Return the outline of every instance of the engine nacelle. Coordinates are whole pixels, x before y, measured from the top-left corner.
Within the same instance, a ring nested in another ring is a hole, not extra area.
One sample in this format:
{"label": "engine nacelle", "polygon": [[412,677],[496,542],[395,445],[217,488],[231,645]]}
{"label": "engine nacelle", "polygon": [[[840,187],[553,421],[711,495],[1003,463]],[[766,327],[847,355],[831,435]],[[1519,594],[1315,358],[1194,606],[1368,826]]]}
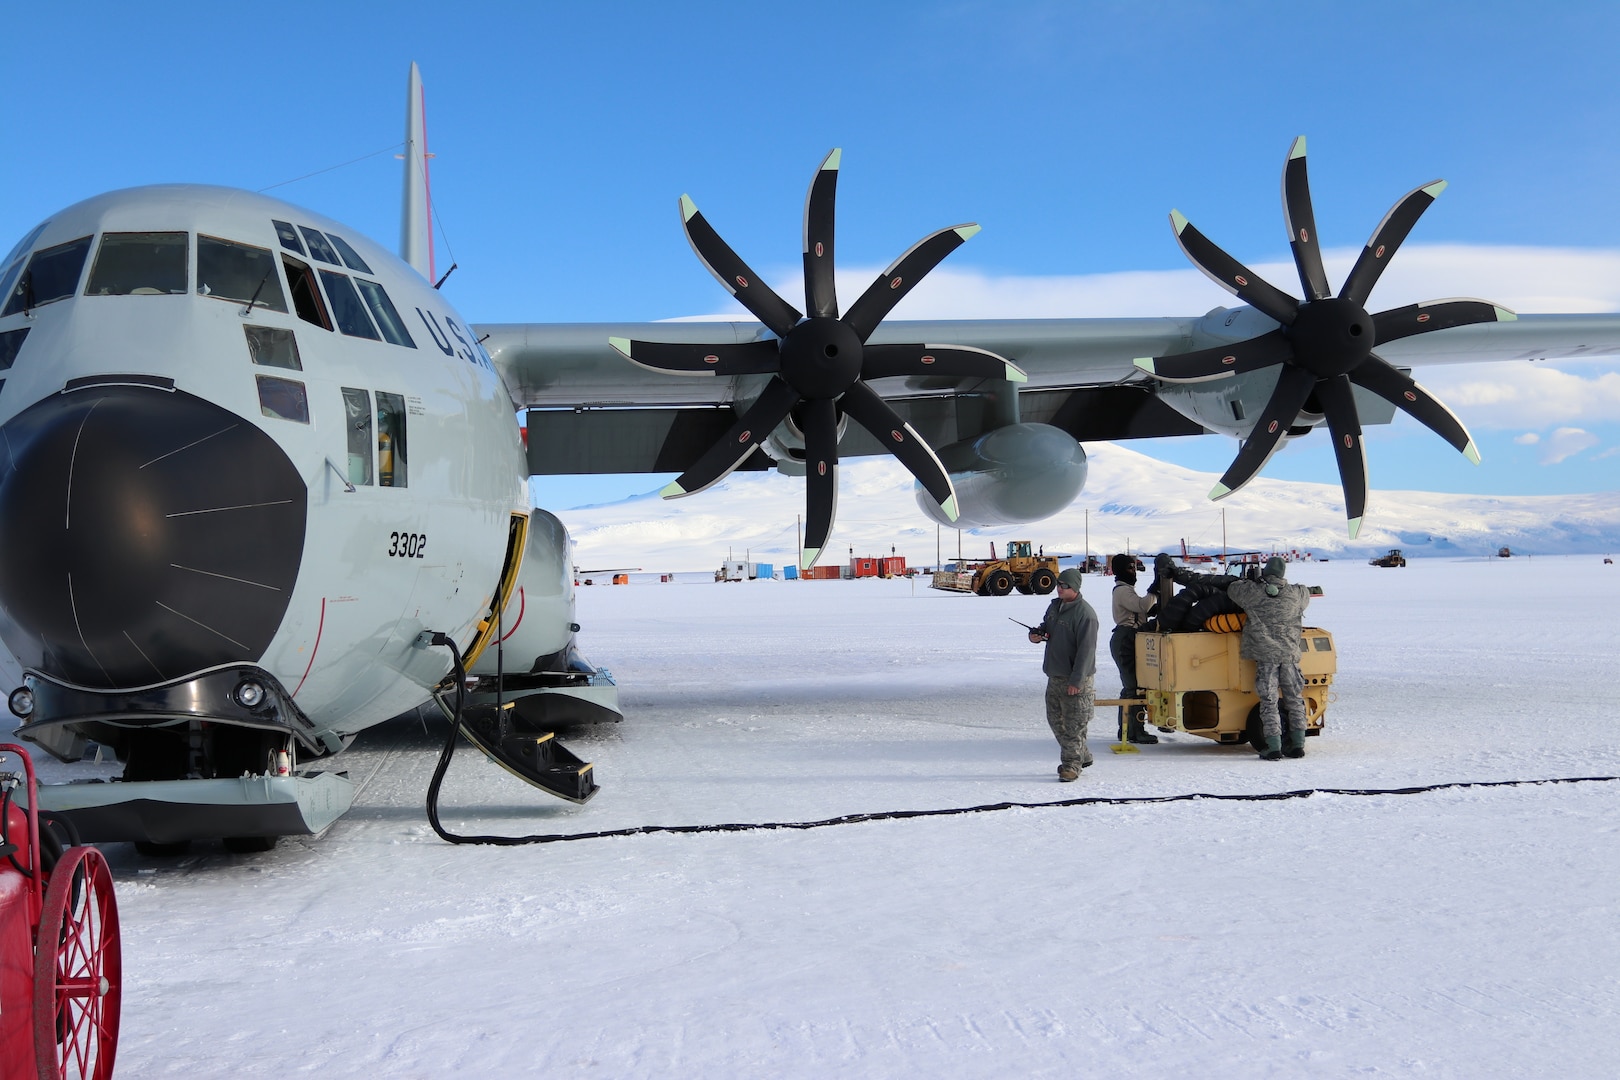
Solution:
{"label": "engine nacelle", "polygon": [[920,485],[914,487],[919,507],[933,520],[953,528],[1023,524],[1043,519],[1064,510],[1084,488],[1088,469],[1087,456],[1077,441],[1065,431],[1049,425],[1021,423],[1004,426],[979,437],[945,446],[937,451],[955,486],[960,517],[954,522],[948,521]]}
{"label": "engine nacelle", "polygon": [[[1261,416],[1276,386],[1282,370],[1278,365],[1232,376],[1189,383],[1158,383],[1155,394],[1174,410],[1209,429],[1239,439],[1247,438],[1257,419]],[[1228,309],[1223,307],[1210,311],[1201,319],[1192,341],[1196,349],[1253,338],[1276,328],[1275,322],[1251,308]],[[1393,419],[1394,405],[1356,385],[1352,390],[1362,425],[1388,424]],[[1314,393],[1289,425],[1288,438],[1297,437],[1324,423],[1324,415]]]}

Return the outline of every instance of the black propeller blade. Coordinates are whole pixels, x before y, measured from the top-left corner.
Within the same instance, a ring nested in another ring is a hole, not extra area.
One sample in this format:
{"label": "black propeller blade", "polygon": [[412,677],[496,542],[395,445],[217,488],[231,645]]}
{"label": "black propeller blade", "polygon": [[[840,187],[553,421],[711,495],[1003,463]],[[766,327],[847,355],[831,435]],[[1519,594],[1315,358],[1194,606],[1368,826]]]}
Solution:
{"label": "black propeller blade", "polygon": [[931,234],[890,265],[840,319],[834,279],[835,196],[841,152],[835,149],[824,159],[807,192],[804,214],[805,317],[768,287],[724,241],[685,194],[681,198],[682,220],[694,252],[721,282],[775,337],[741,344],[684,345],[611,338],[609,344],[633,363],[663,373],[690,375],[771,375],[764,389],[721,440],[661,493],[667,498],[693,494],[719,481],[744,461],[793,412],[804,435],[807,510],[802,568],[813,566],[829,539],[836,514],[839,412],[864,427],[911,472],[951,521],[958,517],[955,492],[948,474],[928,444],[868,385],[871,379],[897,377],[991,378],[1023,383],[1027,379],[1017,367],[997,355],[970,347],[915,344],[867,346],[866,342],[893,307],[939,262],[979,230],[977,225],[958,226]]}
{"label": "black propeller blade", "polygon": [[1514,313],[1485,301],[1466,299],[1431,301],[1369,314],[1363,305],[1390,258],[1446,184],[1440,180],[1413,190],[1397,202],[1379,225],[1337,296],[1332,295],[1323,266],[1308,183],[1304,136],[1292,144],[1282,175],[1283,206],[1291,247],[1305,299],[1300,301],[1265,281],[1198,232],[1177,210],[1171,213],[1172,226],[1186,256],[1211,279],[1281,325],[1277,329],[1244,341],[1178,355],[1136,359],[1137,367],[1166,382],[1197,382],[1280,365],[1279,381],[1263,413],[1210,497],[1217,500],[1239,489],[1261,470],[1313,392],[1321,406],[1334,446],[1344,492],[1350,537],[1355,539],[1365,512],[1367,476],[1361,425],[1351,390],[1354,383],[1399,407],[1478,464],[1478,449],[1462,424],[1445,406],[1372,351],[1380,343],[1471,323],[1515,320]]}

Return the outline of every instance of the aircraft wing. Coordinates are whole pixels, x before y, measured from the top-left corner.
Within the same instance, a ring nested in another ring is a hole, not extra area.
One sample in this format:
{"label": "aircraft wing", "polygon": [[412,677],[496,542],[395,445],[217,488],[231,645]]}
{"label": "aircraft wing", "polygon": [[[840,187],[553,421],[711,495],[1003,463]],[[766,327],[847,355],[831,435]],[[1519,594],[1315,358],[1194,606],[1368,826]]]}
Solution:
{"label": "aircraft wing", "polygon": [[[681,322],[480,325],[476,329],[518,407],[529,409],[529,465],[534,475],[682,472],[732,427],[739,407],[759,395],[765,376],[676,376],[637,366],[607,344],[610,337],[677,343],[744,343],[770,337],[764,326],[752,321],[685,321]],[[870,344],[913,342],[983,348],[1014,362],[1029,378],[1016,387],[1017,419],[1060,427],[1082,442],[1202,434],[1226,429],[1212,420],[1208,426],[1158,383],[1135,365],[1134,359],[1191,352],[1265,333],[1277,324],[1247,308],[1218,308],[1200,317],[901,321],[880,324]],[[1390,363],[1406,368],[1437,364],[1620,355],[1620,314],[1528,315],[1513,321],[1467,325],[1393,341],[1377,350]],[[984,379],[908,378],[874,379],[873,389],[933,446],[946,445],[1007,422],[1007,411],[963,405],[992,395]],[[883,453],[886,449],[852,424],[839,445],[843,457]],[[1392,412],[1364,399],[1367,423],[1387,422]],[[765,454],[751,454],[738,468],[765,469],[773,464]]]}
{"label": "aircraft wing", "polygon": [[[488,324],[475,327],[519,408],[623,408],[728,404],[737,397],[738,378],[665,375],[630,363],[607,344],[610,337],[678,343],[741,343],[770,337],[756,322],[694,321],[572,324]],[[1017,364],[1030,378],[1023,391],[1149,382],[1133,359],[1185,353],[1252,336],[1275,324],[1248,309],[1218,309],[1202,317],[897,321],[882,323],[870,344],[913,342],[970,346],[995,353]],[[1620,314],[1525,315],[1512,322],[1475,324],[1403,339],[1376,349],[1390,363],[1408,367],[1447,363],[1556,359],[1620,355]],[[943,396],[962,391],[961,380],[887,379],[874,386],[884,398]]]}

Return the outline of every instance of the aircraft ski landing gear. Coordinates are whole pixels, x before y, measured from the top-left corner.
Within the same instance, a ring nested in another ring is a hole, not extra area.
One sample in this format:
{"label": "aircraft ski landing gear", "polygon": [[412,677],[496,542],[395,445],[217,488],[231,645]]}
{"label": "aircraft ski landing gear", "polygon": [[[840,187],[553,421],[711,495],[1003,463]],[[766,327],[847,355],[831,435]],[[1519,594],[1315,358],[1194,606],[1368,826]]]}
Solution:
{"label": "aircraft ski landing gear", "polygon": [[459,649],[451,637],[438,631],[425,634],[425,643],[450,649],[453,660],[455,693],[453,706],[447,699],[444,687],[434,692],[434,699],[450,723],[450,730],[428,788],[426,806],[430,824],[441,839],[454,844],[515,845],[536,842],[537,837],[487,836],[462,836],[444,829],[438,818],[438,794],[454,752],[458,734],[466,737],[475,747],[520,779],[559,797],[582,805],[597,792],[591,766],[561,746],[552,733],[520,732],[512,722],[513,702],[466,704],[466,669]]}
{"label": "aircraft ski landing gear", "polygon": [[599,789],[592,774],[593,767],[562,746],[550,732],[536,734],[515,730],[509,719],[513,703],[507,702],[502,705],[474,705],[463,708],[460,725],[461,733],[478,749],[519,778],[560,798],[579,804],[586,803]]}

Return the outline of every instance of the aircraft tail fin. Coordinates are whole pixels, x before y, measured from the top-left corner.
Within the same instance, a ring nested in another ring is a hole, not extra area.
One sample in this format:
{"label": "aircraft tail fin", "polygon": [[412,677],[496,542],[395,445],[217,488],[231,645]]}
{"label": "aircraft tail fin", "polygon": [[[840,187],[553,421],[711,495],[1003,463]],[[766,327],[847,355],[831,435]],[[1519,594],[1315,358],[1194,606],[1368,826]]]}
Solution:
{"label": "aircraft tail fin", "polygon": [[418,65],[412,61],[408,81],[401,239],[399,256],[432,283],[435,279],[428,158],[426,135],[424,96]]}

